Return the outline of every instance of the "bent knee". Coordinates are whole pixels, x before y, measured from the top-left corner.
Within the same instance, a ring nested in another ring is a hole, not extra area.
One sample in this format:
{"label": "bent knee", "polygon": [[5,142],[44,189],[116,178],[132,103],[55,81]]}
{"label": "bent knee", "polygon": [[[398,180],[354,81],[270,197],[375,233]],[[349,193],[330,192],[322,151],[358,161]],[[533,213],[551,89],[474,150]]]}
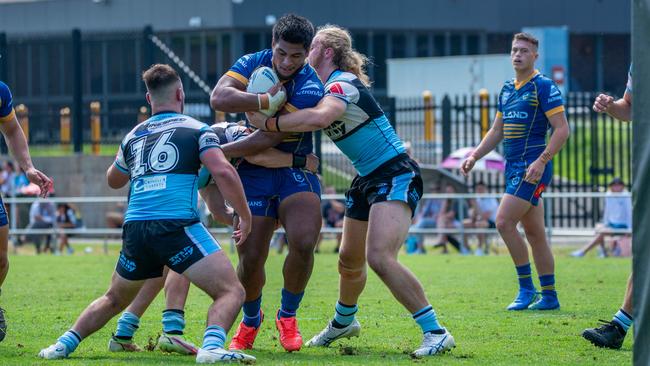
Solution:
{"label": "bent knee", "polygon": [[516,227],[516,222],[512,220],[505,218],[501,217],[497,217],[496,220],[495,225],[498,231],[501,232],[515,229]]}
{"label": "bent knee", "polygon": [[385,254],[376,253],[376,254],[368,254],[368,265],[372,268],[374,272],[381,276],[382,274],[386,272],[387,268],[389,268],[389,263],[396,260],[389,255]]}

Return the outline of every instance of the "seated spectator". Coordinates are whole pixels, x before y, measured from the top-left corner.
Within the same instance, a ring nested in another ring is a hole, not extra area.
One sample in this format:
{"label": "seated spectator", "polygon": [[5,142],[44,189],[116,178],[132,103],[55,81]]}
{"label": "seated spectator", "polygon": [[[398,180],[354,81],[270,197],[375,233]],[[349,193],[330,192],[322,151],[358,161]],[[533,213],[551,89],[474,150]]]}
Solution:
{"label": "seated spectator", "polygon": [[[443,202],[441,199],[422,199],[418,205],[415,212],[411,229],[431,229],[437,227],[438,216]],[[407,254],[425,254],[425,234],[419,233],[408,234],[406,241],[406,250]],[[432,184],[426,193],[438,193],[439,189],[436,184]]]}
{"label": "seated spectator", "polygon": [[[326,199],[321,202],[321,209],[323,220],[323,226],[327,228],[342,228],[345,210],[345,204],[343,201],[334,199]],[[338,254],[342,238],[342,233],[336,233],[336,239],[337,243],[334,252]],[[336,194],[336,189],[332,186],[327,186],[325,189],[324,194]],[[322,240],[323,235],[321,234],[318,239],[318,243],[316,247],[316,252],[319,252],[320,243]]]}
{"label": "seated spectator", "polygon": [[[53,203],[46,199],[38,199],[31,204],[29,215],[29,224],[26,229],[48,229],[53,228],[56,218],[56,209]],[[27,241],[32,241],[35,245],[37,254],[41,254],[41,245],[44,238],[47,240],[43,252],[47,252],[48,250],[53,253],[53,249],[51,246],[51,235],[47,234],[32,234],[27,236]]]}
{"label": "seated spectator", "polygon": [[[616,177],[610,182],[608,191],[608,197],[605,198],[605,202],[602,223],[597,224],[596,229],[597,236],[591,242],[580,249],[571,253],[572,257],[582,257],[590,250],[597,246],[601,247],[601,256],[607,256],[607,251],[605,245],[605,240],[606,236],[617,235],[617,236],[622,234],[611,233],[611,229],[632,229],[632,204],[631,197],[623,197],[609,196],[612,193],[617,193],[626,192],[624,183],[620,178]],[[613,249],[615,255],[617,250],[622,250],[618,242],[614,240]]]}
{"label": "seated spectator", "polygon": [[106,218],[107,226],[110,228],[122,228],[124,220],[124,216],[126,207],[123,203],[118,203],[116,206],[116,210],[107,212],[105,216]]}
{"label": "seated spectator", "polygon": [[17,195],[21,195],[21,193],[24,187],[27,187],[30,183],[24,171],[19,166],[18,171],[18,172],[14,177],[14,193]]}
{"label": "seated spectator", "polygon": [[[57,205],[56,220],[57,228],[68,229],[81,228],[83,225],[80,215],[73,205],[64,203],[60,203]],[[59,253],[63,253],[66,249],[68,254],[72,254],[74,251],[70,245],[68,239],[71,234],[59,233]]]}
{"label": "seated spectator", "polygon": [[[463,213],[462,217],[468,217],[467,212],[468,210],[466,201],[457,199],[447,199],[443,201],[438,217],[437,227],[443,229],[458,229],[461,225],[461,213],[459,207]],[[441,234],[435,247],[442,247],[444,254],[448,253],[447,247],[447,243],[449,243],[457,249],[461,254],[468,254],[469,250],[466,245],[458,241],[453,235],[447,234]],[[456,193],[455,188],[451,185],[447,185],[445,189],[445,193],[450,194]]]}
{"label": "seated spectator", "polygon": [[[471,208],[469,218],[465,219],[463,224],[465,228],[474,229],[496,229],[496,216],[499,203],[496,198],[481,197],[470,201]],[[480,255],[489,254],[489,249],[487,245],[487,234],[485,233],[476,234],[478,241],[478,246],[475,252],[476,255]],[[487,189],[486,184],[482,181],[480,181],[475,184],[475,193],[479,194],[483,194],[487,193]],[[467,234],[465,240],[466,246],[468,243]]]}
{"label": "seated spectator", "polygon": [[13,189],[15,174],[16,176],[14,163],[11,161],[4,161],[2,172],[0,172],[0,191],[4,197],[8,197],[13,195],[14,190]]}

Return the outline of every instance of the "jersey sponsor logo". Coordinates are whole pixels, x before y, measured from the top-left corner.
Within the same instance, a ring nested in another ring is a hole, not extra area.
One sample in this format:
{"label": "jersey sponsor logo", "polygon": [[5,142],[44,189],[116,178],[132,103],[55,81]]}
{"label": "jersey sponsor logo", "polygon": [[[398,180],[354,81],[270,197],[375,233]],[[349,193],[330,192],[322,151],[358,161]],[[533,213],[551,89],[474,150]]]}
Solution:
{"label": "jersey sponsor logo", "polygon": [[323,92],[321,87],[322,86],[317,83],[311,80],[307,80],[305,83],[296,94],[297,95],[312,95],[321,97],[323,96]]}
{"label": "jersey sponsor logo", "polygon": [[414,187],[408,194],[411,201],[415,202],[419,201],[420,197],[420,196]]}
{"label": "jersey sponsor logo", "polygon": [[387,183],[382,183],[378,185],[378,189],[379,187],[377,194],[380,195],[384,195],[388,193],[388,188],[389,188]]}
{"label": "jersey sponsor logo", "polygon": [[332,139],[337,139],[345,135],[346,131],[346,127],[344,122],[342,121],[335,121],[329,126],[324,130],[328,137]]}
{"label": "jersey sponsor logo", "polygon": [[170,265],[177,265],[183,262],[189,258],[193,253],[194,250],[193,250],[192,246],[187,246],[184,248],[179,252],[170,258],[169,261]]}
{"label": "jersey sponsor logo", "polygon": [[348,196],[347,198],[346,196],[345,204],[346,208],[350,209],[351,208],[353,207],[354,201],[352,197]]}
{"label": "jersey sponsor logo", "polygon": [[251,207],[255,208],[256,207],[262,207],[264,206],[264,202],[261,200],[248,200],[248,206]]}
{"label": "jersey sponsor logo", "polygon": [[292,175],[295,181],[300,184],[304,184],[305,182],[305,176],[300,173],[293,172]]}
{"label": "jersey sponsor logo", "polygon": [[135,262],[128,259],[121,252],[119,259],[119,263],[122,268],[129,272],[133,272],[136,268],[136,266]]}
{"label": "jersey sponsor logo", "polygon": [[527,112],[523,111],[508,111],[510,112],[506,112],[503,114],[503,118],[520,119],[527,119],[529,115],[528,114]]}
{"label": "jersey sponsor logo", "polygon": [[329,91],[330,93],[339,95],[345,97],[346,95],[340,83],[335,83],[330,86]]}
{"label": "jersey sponsor logo", "polygon": [[248,64],[248,62],[251,57],[250,55],[247,55],[242,57],[236,62],[240,65],[245,68],[247,68]]}
{"label": "jersey sponsor logo", "polygon": [[522,179],[518,176],[516,176],[511,179],[511,185],[515,186],[519,185],[519,184],[521,180]]}
{"label": "jersey sponsor logo", "polygon": [[211,147],[220,146],[220,141],[217,135],[213,133],[206,133],[201,136],[201,137],[199,141],[199,147],[202,149],[207,147]]}
{"label": "jersey sponsor logo", "polygon": [[157,190],[161,190],[166,188],[166,181],[167,175],[162,175],[160,176],[145,177],[138,179],[133,182],[133,189],[134,193],[140,193],[144,192]]}

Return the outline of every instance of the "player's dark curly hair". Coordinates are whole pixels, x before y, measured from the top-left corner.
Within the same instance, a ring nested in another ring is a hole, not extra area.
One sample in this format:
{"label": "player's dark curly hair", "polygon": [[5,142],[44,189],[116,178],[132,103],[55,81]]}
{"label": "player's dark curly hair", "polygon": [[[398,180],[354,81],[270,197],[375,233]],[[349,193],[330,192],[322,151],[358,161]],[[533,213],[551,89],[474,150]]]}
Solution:
{"label": "player's dark curly hair", "polygon": [[280,39],[293,44],[302,44],[306,50],[309,50],[314,36],[315,30],[313,24],[307,19],[301,16],[293,14],[286,14],[280,18],[274,26],[272,32],[274,42],[280,41]]}

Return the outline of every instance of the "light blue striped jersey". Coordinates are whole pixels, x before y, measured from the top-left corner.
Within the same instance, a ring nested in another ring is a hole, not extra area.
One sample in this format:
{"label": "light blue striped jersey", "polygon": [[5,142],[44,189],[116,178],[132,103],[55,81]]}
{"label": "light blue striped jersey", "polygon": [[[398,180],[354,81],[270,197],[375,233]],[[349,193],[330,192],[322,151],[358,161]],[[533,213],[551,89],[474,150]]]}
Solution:
{"label": "light blue striped jersey", "polygon": [[130,183],[129,198],[125,221],[168,219],[194,219],[199,217],[197,209],[197,174],[201,165],[200,154],[211,148],[219,148],[219,139],[208,125],[185,115],[172,112],[160,112],[136,126],[123,140],[116,158],[115,166],[123,172],[130,175]]}
{"label": "light blue striped jersey", "polygon": [[323,130],[343,153],[349,158],[360,176],[365,176],[369,174],[383,163],[406,151],[402,142],[388,120],[385,114],[366,86],[352,73],[336,70],[330,76],[325,85],[325,96],[337,97],[347,103],[346,110],[342,117]]}

